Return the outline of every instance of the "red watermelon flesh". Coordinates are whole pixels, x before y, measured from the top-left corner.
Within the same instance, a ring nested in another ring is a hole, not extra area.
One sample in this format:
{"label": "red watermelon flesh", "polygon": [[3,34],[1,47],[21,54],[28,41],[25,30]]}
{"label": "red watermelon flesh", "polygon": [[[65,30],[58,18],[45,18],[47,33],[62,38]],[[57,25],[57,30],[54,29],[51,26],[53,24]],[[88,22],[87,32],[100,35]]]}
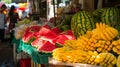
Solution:
{"label": "red watermelon flesh", "polygon": [[62,29],[61,31],[58,27],[55,27],[51,29],[51,31],[57,34],[58,34],[62,33]]}
{"label": "red watermelon flesh", "polygon": [[28,27],[25,32],[22,38],[23,42],[27,43],[28,42],[33,38],[37,38],[34,36],[35,33],[39,31],[41,27],[39,26],[30,26],[32,27]]}
{"label": "red watermelon flesh", "polygon": [[36,37],[42,37],[46,38],[51,39],[58,36],[57,35],[57,34],[51,31],[52,30],[44,27],[41,27],[40,31],[36,33],[35,34]]}
{"label": "red watermelon flesh", "polygon": [[37,25],[33,26],[31,26],[30,29],[30,31],[34,32],[38,32],[40,30],[41,26]]}
{"label": "red watermelon flesh", "polygon": [[70,39],[66,36],[64,35],[60,35],[55,38],[53,40],[54,43],[62,44],[63,45],[67,39],[68,40]]}
{"label": "red watermelon flesh", "polygon": [[42,26],[49,29],[51,29],[51,27],[47,24],[46,24]]}
{"label": "red watermelon flesh", "polygon": [[40,38],[38,38],[31,43],[31,44],[33,47],[37,47],[37,48],[43,44],[44,44],[45,41]]}
{"label": "red watermelon flesh", "polygon": [[34,33],[33,32],[29,32],[30,28],[27,28],[22,38],[22,41],[26,43],[33,37]]}
{"label": "red watermelon flesh", "polygon": [[67,30],[66,33],[67,35],[71,35],[74,36],[73,32],[71,31],[73,30]]}
{"label": "red watermelon flesh", "polygon": [[48,41],[47,41],[43,44],[40,45],[42,46],[39,46],[37,50],[41,52],[50,53],[56,48],[57,48],[55,45]]}

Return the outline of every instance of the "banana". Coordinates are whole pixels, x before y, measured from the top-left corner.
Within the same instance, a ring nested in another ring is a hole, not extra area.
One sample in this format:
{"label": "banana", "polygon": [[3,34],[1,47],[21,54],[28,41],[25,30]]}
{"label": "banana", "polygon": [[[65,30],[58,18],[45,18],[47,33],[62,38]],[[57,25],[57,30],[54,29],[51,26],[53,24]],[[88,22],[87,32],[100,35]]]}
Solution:
{"label": "banana", "polygon": [[113,45],[115,46],[119,44],[119,42],[117,41],[113,41],[112,44]]}
{"label": "banana", "polygon": [[111,28],[106,28],[105,30],[111,39],[111,40],[115,37],[113,33],[109,30]]}
{"label": "banana", "polygon": [[115,56],[113,55],[112,54],[107,63],[107,64],[111,64],[114,59],[115,61]]}
{"label": "banana", "polygon": [[117,53],[118,51],[114,46],[112,50]]}
{"label": "banana", "polygon": [[99,23],[96,23],[96,28],[100,29],[98,28],[100,28]]}
{"label": "banana", "polygon": [[105,67],[114,67],[114,65],[110,64]]}
{"label": "banana", "polygon": [[118,34],[118,30],[116,30],[116,29],[112,27],[108,27],[109,31],[114,35],[115,38]]}
{"label": "banana", "polygon": [[120,67],[120,54],[117,59],[117,64],[116,62],[117,67]]}
{"label": "banana", "polygon": [[117,45],[116,48],[120,50],[120,45]]}
{"label": "banana", "polygon": [[106,53],[107,56],[106,57],[104,61],[106,63],[107,63],[111,56],[111,54],[110,53]]}
{"label": "banana", "polygon": [[117,61],[116,57],[114,56],[113,55],[114,59],[111,63],[111,64],[115,65]]}
{"label": "banana", "polygon": [[105,59],[107,55],[105,54],[107,53],[99,53],[101,54],[97,55],[94,61],[94,62],[99,63],[103,62]]}
{"label": "banana", "polygon": [[99,33],[99,34],[101,38],[101,39],[108,40],[108,38],[103,34],[105,33]]}
{"label": "banana", "polygon": [[111,36],[107,33],[109,32],[104,31],[104,33],[103,31],[104,35],[107,39],[108,40],[112,40],[114,38],[110,37]]}

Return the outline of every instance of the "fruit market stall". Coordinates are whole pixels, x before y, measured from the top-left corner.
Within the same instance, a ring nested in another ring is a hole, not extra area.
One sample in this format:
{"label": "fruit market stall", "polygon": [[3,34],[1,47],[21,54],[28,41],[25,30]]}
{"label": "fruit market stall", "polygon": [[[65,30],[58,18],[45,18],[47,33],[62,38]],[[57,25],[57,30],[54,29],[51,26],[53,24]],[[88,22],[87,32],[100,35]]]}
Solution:
{"label": "fruit market stall", "polygon": [[37,64],[49,64],[54,66],[61,65],[64,67],[65,66],[73,66],[78,67],[76,66],[89,67],[120,67],[120,36],[120,24],[119,26],[120,20],[120,9],[117,7],[109,7],[105,8],[102,8],[94,10],[91,14],[89,11],[83,10],[78,11],[72,15],[67,15],[62,21],[59,25],[55,26],[50,26],[52,23],[50,25],[47,23],[48,21],[41,25],[38,22],[27,20],[26,19],[18,23],[14,34],[16,39],[20,39],[19,42],[18,49],[20,49],[20,51],[23,51],[30,55],[31,59]]}

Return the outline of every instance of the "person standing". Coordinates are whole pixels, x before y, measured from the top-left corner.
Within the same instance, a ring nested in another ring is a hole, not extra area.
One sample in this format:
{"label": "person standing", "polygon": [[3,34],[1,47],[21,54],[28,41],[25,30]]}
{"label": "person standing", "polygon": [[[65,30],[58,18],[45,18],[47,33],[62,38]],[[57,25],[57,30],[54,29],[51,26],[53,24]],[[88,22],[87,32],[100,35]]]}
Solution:
{"label": "person standing", "polygon": [[9,26],[8,27],[10,34],[10,44],[12,40],[12,39],[14,36],[13,37],[14,30],[13,30],[15,27],[15,25],[18,21],[19,19],[20,21],[18,13],[17,14],[16,9],[14,5],[12,5],[9,11],[7,19],[9,22]]}
{"label": "person standing", "polygon": [[3,4],[0,9],[0,45],[1,45],[4,38],[5,29],[6,19],[6,15],[4,14],[4,10],[7,8],[5,4]]}

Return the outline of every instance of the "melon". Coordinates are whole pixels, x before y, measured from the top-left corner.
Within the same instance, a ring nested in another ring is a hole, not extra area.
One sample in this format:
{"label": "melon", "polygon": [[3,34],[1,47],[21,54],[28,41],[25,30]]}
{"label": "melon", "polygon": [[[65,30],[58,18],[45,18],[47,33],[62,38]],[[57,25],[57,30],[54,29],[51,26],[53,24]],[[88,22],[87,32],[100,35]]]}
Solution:
{"label": "melon", "polygon": [[37,47],[41,46],[41,44],[44,44],[45,40],[40,39],[42,38],[38,38],[32,42],[31,45],[36,48],[39,48]]}
{"label": "melon", "polygon": [[120,21],[120,12],[118,8],[114,7],[111,7],[104,9],[104,11],[101,16],[101,21],[109,25],[110,26],[114,27],[118,25],[119,27]]}
{"label": "melon", "polygon": [[86,34],[86,33],[88,30],[92,30],[95,26],[95,21],[93,17],[89,12],[85,11],[80,11],[78,12],[74,15],[73,16],[71,22],[71,29],[76,37],[78,38],[80,36]]}
{"label": "melon", "polygon": [[29,44],[34,40],[36,39],[35,34],[37,32],[40,30],[41,26],[36,25],[34,26],[28,27],[24,33],[22,39],[23,42],[25,43],[29,43]]}
{"label": "melon", "polygon": [[42,46],[39,46],[37,50],[40,52],[49,53],[50,53],[56,48],[57,48],[54,44],[48,41],[45,41],[47,42],[43,42],[45,43],[40,45]]}
{"label": "melon", "polygon": [[57,34],[58,34],[62,33],[62,29],[61,31],[58,27],[54,27],[50,30],[53,32]]}
{"label": "melon", "polygon": [[49,29],[45,27],[41,27],[41,29],[36,33],[35,34],[36,37],[41,37],[45,38],[50,39],[57,37],[57,34],[50,29]]}
{"label": "melon", "polygon": [[96,20],[96,21],[100,22],[101,20],[101,16],[106,8],[102,8],[94,10],[92,14],[93,16]]}

